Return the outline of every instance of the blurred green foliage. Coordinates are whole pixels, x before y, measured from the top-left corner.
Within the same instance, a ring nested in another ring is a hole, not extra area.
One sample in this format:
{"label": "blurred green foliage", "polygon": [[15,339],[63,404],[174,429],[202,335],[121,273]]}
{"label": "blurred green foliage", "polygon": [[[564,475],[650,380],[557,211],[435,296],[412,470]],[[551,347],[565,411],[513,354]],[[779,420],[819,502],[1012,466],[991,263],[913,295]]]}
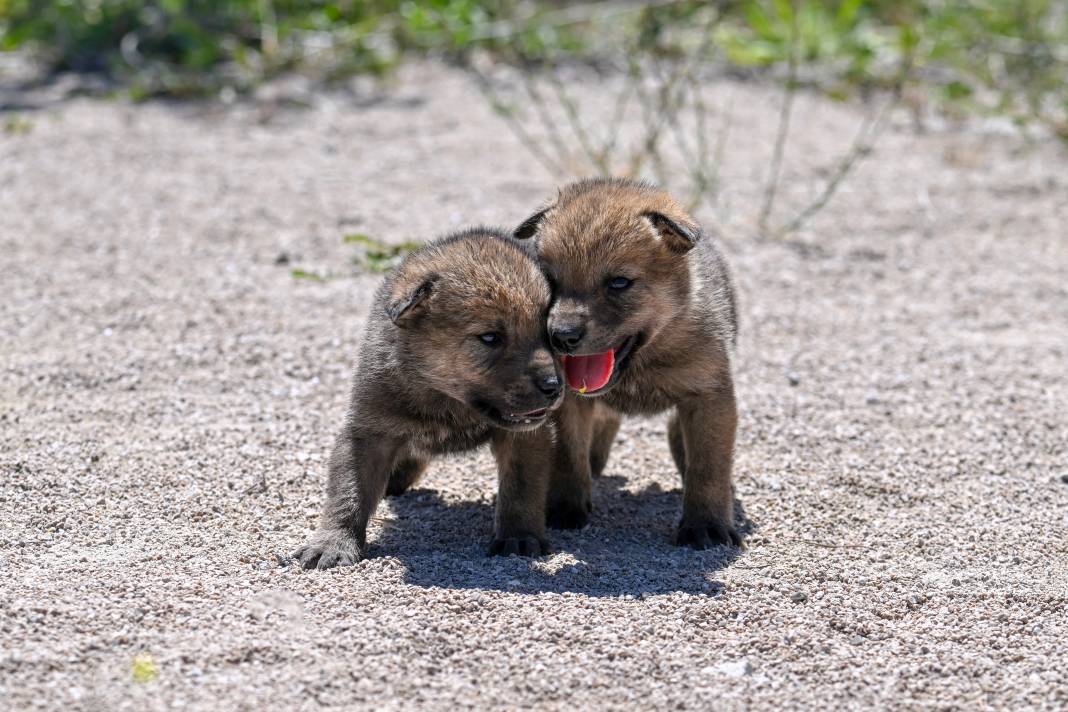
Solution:
{"label": "blurred green foliage", "polygon": [[879,55],[892,53],[895,48],[902,49],[908,41],[911,28],[883,18],[876,20],[872,11],[863,0],[847,0],[837,3],[801,3],[796,6],[787,0],[779,0],[771,3],[747,2],[737,17],[722,24],[717,31],[717,40],[729,59],[737,64],[763,66],[787,61],[793,51],[798,63],[845,62],[848,76],[860,79],[871,71],[873,62]]}
{"label": "blurred green foliage", "polygon": [[18,135],[27,134],[33,129],[33,122],[17,114],[11,114],[4,117],[0,125],[6,134]]}
{"label": "blurred green foliage", "polygon": [[103,72],[130,85],[140,94],[174,94],[200,93],[227,85],[242,91],[276,74],[297,69],[324,80],[364,72],[380,73],[392,67],[404,53],[422,49],[459,50],[472,42],[474,29],[515,13],[511,0],[476,1],[470,0],[173,0],[0,0],[0,49],[29,48],[53,71]]}
{"label": "blurred green foliage", "polygon": [[356,245],[359,249],[353,260],[353,264],[360,272],[380,273],[388,271],[399,265],[407,255],[421,247],[421,243],[410,241],[406,241],[399,243],[387,243],[362,233],[352,233],[344,236],[344,242]]}
{"label": "blurred green foliage", "polygon": [[689,0],[640,4],[612,2],[577,4],[554,0],[121,0],[0,0],[0,48],[30,48],[52,70],[99,71],[127,84],[139,95],[204,93],[227,85],[241,92],[276,74],[297,70],[325,80],[361,73],[387,71],[408,54],[431,52],[462,60],[473,48],[484,49],[505,62],[535,62],[550,56],[587,61],[614,51],[672,52],[672,43],[699,30],[693,19],[711,8],[717,11],[710,56],[737,66],[774,69],[793,59],[808,70],[800,76],[835,95],[847,95],[858,87],[886,85],[905,64],[939,101],[962,110],[991,109],[1021,118],[1041,117],[1068,134],[1063,118],[1068,111],[1068,3],[1060,0]]}
{"label": "blurred green foliage", "polygon": [[1060,0],[846,0],[823,2],[746,0],[716,28],[717,42],[731,62],[741,65],[766,66],[788,62],[792,51],[801,64],[831,69],[821,75],[832,94],[846,93],[858,85],[887,85],[896,67],[907,66],[914,84],[933,91],[931,98],[957,110],[990,110],[1024,121],[1035,118],[1046,121],[1065,138],[1068,133],[1068,14],[1068,4]]}
{"label": "blurred green foliage", "polygon": [[928,5],[917,3],[912,15],[923,28],[923,59],[928,67],[945,66],[953,71],[949,79],[940,83],[943,98],[970,108],[983,107],[1023,120],[1037,118],[1044,120],[1064,138],[1068,139],[1068,3],[1058,0],[985,0],[981,2],[960,4],[948,2]]}
{"label": "blurred green foliage", "polygon": [[354,246],[357,250],[351,259],[351,270],[342,273],[334,272],[323,273],[299,267],[290,270],[291,276],[296,279],[318,282],[326,282],[366,273],[377,274],[387,272],[397,267],[407,255],[423,246],[423,243],[414,241],[404,241],[397,243],[388,243],[363,233],[351,233],[343,236],[343,242]]}

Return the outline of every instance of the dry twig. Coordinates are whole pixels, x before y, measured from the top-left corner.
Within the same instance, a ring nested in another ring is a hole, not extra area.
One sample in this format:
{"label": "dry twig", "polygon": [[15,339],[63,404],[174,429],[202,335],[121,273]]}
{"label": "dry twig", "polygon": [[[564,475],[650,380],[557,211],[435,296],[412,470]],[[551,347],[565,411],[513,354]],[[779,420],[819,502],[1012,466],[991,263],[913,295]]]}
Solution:
{"label": "dry twig", "polygon": [[558,179],[566,174],[564,167],[543,150],[537,141],[533,138],[513,112],[503,101],[497,93],[490,79],[472,66],[470,69],[476,80],[476,85],[494,110],[501,116],[517,138],[538,162]]}
{"label": "dry twig", "polygon": [[773,209],[779,182],[781,169],[797,87],[799,41],[798,10],[795,3],[791,1],[791,28],[788,49],[788,60],[787,75],[784,85],[784,91],[777,130],[763,204],[758,219],[758,227],[762,235],[766,233],[768,219]]}

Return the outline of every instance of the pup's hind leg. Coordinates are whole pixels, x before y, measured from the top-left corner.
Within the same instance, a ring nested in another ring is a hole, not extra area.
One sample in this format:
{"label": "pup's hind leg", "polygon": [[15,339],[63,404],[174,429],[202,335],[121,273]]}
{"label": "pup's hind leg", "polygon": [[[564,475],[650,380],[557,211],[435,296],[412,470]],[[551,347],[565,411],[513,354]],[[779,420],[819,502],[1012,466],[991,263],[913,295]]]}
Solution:
{"label": "pup's hind leg", "polygon": [[673,413],[668,422],[668,428],[667,432],[670,451],[677,468],[680,474],[685,474],[685,444],[679,421],[678,415]]}
{"label": "pup's hind leg", "polygon": [[407,491],[419,481],[427,469],[428,461],[420,458],[410,457],[399,460],[391,472],[386,490],[387,496],[399,496]]}
{"label": "pup's hind leg", "polygon": [[742,546],[742,539],[734,524],[733,509],[733,489],[731,474],[737,419],[736,403],[732,386],[728,384],[718,391],[703,397],[692,398],[679,404],[677,429],[682,435],[684,465],[681,469],[683,482],[683,514],[675,543],[701,549],[720,544]]}
{"label": "pup's hind leg", "polygon": [[553,451],[552,466],[546,509],[547,522],[550,527],[564,529],[577,529],[586,525],[592,508],[591,445],[593,438],[593,413],[596,403],[590,400],[569,396],[553,416],[556,439]]}
{"label": "pup's hind leg", "polygon": [[590,468],[592,477],[597,477],[601,475],[607,463],[614,440],[620,426],[621,415],[601,403],[597,403],[594,412],[593,434],[590,449]]}

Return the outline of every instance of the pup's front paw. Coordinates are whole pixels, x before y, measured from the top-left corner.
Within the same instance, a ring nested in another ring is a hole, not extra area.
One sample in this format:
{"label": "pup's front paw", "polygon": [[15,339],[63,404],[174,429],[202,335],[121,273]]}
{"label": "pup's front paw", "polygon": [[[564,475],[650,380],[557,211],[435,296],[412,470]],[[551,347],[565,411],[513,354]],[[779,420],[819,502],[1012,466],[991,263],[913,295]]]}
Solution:
{"label": "pup's front paw", "polygon": [[550,528],[561,529],[580,529],[587,525],[592,509],[592,503],[587,499],[582,502],[563,501],[549,502],[546,507],[546,523]]}
{"label": "pup's front paw", "polygon": [[362,558],[362,547],[353,533],[347,530],[339,529],[319,529],[309,541],[298,549],[291,555],[293,559],[297,560],[304,569],[326,569],[338,566],[349,566],[354,564]]}
{"label": "pup's front paw", "polygon": [[683,523],[679,525],[676,535],[675,543],[679,546],[688,546],[697,550],[704,550],[720,545],[740,547],[744,547],[743,539],[733,525],[714,520],[709,520],[693,524]]}
{"label": "pup's front paw", "polygon": [[551,554],[552,550],[547,540],[531,535],[511,537],[496,536],[488,548],[487,554],[504,556],[513,555],[532,557],[538,557]]}

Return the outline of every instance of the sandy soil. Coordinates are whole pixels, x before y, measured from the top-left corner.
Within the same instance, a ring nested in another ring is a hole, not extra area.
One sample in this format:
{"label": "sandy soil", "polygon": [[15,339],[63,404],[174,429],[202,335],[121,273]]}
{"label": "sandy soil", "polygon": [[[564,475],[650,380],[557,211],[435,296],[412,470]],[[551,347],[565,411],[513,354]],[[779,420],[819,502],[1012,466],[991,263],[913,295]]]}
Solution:
{"label": "sandy soil", "polygon": [[[774,96],[754,87],[732,86],[738,115],[726,176],[733,213],[724,242],[741,286],[743,326],[738,379],[743,414],[736,473],[751,548],[739,558],[676,549],[668,542],[681,502],[661,419],[628,421],[596,493],[592,526],[553,537],[559,553],[544,560],[485,558],[496,483],[487,452],[435,463],[420,489],[383,506],[372,530],[373,557],[351,569],[307,573],[278,563],[316,524],[326,456],[345,406],[347,384],[374,276],[314,282],[291,277],[292,267],[344,273],[353,250],[340,237],[355,230],[391,240],[423,239],[471,222],[514,224],[552,191],[555,180],[531,160],[462,76],[424,66],[411,69],[380,102],[321,96],[307,110],[122,104],[78,98],[19,113],[29,129],[0,131],[0,641],[0,708],[65,710],[399,708],[1045,708],[1068,708],[1068,154],[1055,142],[1023,143],[991,126],[916,135],[902,119],[832,205],[793,240],[774,242],[748,238],[742,216],[758,195],[773,124]],[[812,191],[811,165],[829,165],[857,122],[856,110],[805,98],[788,158],[786,199]]]}

